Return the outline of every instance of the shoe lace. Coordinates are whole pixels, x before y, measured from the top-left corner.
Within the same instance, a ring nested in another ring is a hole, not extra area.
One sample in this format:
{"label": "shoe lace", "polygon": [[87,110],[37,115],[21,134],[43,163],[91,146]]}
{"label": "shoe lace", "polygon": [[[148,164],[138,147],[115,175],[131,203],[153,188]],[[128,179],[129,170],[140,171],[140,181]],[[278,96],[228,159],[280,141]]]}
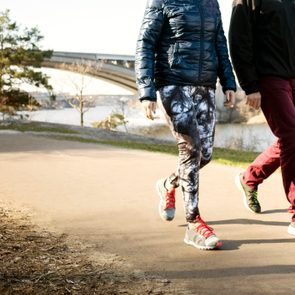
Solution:
{"label": "shoe lace", "polygon": [[166,205],[165,209],[170,209],[175,208],[175,188],[173,187],[168,191],[166,193]]}
{"label": "shoe lace", "polygon": [[196,232],[200,234],[206,238],[211,237],[209,236],[214,235],[213,228],[212,228],[206,224],[204,220],[199,216],[196,219],[197,221],[195,229]]}
{"label": "shoe lace", "polygon": [[259,204],[258,199],[258,195],[257,190],[253,190],[251,193],[251,197],[250,198],[251,202],[255,205],[258,205]]}

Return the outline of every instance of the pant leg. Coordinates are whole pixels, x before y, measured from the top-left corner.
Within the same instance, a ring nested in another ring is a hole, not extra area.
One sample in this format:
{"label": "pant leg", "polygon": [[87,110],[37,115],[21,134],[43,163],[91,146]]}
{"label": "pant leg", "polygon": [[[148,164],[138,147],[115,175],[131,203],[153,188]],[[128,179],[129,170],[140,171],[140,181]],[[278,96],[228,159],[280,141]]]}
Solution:
{"label": "pant leg", "polygon": [[280,163],[282,174],[284,188],[287,198],[290,203],[289,212],[293,214],[293,219],[295,222],[295,79],[288,80],[277,77],[266,77],[261,80],[262,110],[271,129],[275,136],[278,137],[280,152]]}
{"label": "pant leg", "polygon": [[255,159],[248,167],[244,173],[244,180],[247,185],[252,188],[256,188],[260,184],[274,172],[280,165],[280,148],[279,141],[277,140]]}
{"label": "pant leg", "polygon": [[215,102],[214,91],[204,87],[198,87],[186,86],[182,87],[176,86],[167,86],[160,89],[159,92],[162,108],[167,119],[169,125],[177,141],[179,151],[178,172],[179,183],[181,187],[184,203],[186,218],[188,222],[194,221],[199,212],[198,206],[199,188],[199,172],[201,161],[204,165],[209,162],[211,158],[215,124]]}

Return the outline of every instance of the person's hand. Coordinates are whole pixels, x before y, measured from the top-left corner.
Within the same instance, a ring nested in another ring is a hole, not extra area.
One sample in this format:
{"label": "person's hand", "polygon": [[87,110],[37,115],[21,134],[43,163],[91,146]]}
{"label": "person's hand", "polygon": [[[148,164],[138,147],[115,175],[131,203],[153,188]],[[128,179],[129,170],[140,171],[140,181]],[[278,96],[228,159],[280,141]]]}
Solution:
{"label": "person's hand", "polygon": [[142,104],[146,117],[151,120],[154,120],[154,116],[156,109],[157,104],[156,103],[155,101],[144,100],[143,99]]}
{"label": "person's hand", "polygon": [[233,108],[235,104],[235,92],[232,90],[228,90],[225,92],[225,96],[224,107],[229,108]]}
{"label": "person's hand", "polygon": [[261,96],[260,92],[254,92],[256,93],[252,93],[246,96],[246,104],[255,109],[259,109],[261,105]]}

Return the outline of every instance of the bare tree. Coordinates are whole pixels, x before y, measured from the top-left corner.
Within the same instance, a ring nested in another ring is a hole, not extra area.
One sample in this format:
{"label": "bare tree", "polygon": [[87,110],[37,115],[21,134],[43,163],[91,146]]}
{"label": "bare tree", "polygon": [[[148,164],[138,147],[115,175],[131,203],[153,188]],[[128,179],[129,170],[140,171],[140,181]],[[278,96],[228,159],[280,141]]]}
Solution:
{"label": "bare tree", "polygon": [[89,62],[81,60],[81,62],[77,62],[71,65],[67,64],[63,64],[61,69],[68,70],[79,73],[79,79],[70,79],[71,83],[75,90],[75,94],[70,96],[65,96],[66,99],[71,106],[79,112],[80,116],[80,125],[84,127],[84,115],[89,109],[93,105],[95,98],[91,96],[85,94],[85,92],[90,83],[89,80],[87,82],[86,76],[90,74],[94,70],[101,67],[101,64],[97,64],[93,65]]}
{"label": "bare tree", "polygon": [[124,126],[125,131],[128,133],[127,125],[128,121],[126,119],[127,108],[128,98],[126,97],[121,97],[119,100],[119,105],[117,109],[117,113],[122,116],[122,123]]}

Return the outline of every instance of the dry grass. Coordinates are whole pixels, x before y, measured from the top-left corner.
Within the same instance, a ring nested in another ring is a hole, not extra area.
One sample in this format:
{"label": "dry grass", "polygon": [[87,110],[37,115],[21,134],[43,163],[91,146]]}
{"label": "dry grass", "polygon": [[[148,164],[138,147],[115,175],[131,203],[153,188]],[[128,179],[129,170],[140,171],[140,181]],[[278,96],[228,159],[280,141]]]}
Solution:
{"label": "dry grass", "polygon": [[162,279],[149,277],[142,272],[135,271],[125,266],[123,259],[116,255],[104,254],[95,249],[95,261],[88,258],[94,255],[93,247],[71,240],[64,234],[57,234],[41,228],[32,223],[28,212],[13,209],[5,203],[0,202],[0,295],[13,294],[34,294],[39,295],[54,294],[58,295],[65,294],[108,294],[112,295],[119,294],[178,294],[171,291],[171,282]]}

